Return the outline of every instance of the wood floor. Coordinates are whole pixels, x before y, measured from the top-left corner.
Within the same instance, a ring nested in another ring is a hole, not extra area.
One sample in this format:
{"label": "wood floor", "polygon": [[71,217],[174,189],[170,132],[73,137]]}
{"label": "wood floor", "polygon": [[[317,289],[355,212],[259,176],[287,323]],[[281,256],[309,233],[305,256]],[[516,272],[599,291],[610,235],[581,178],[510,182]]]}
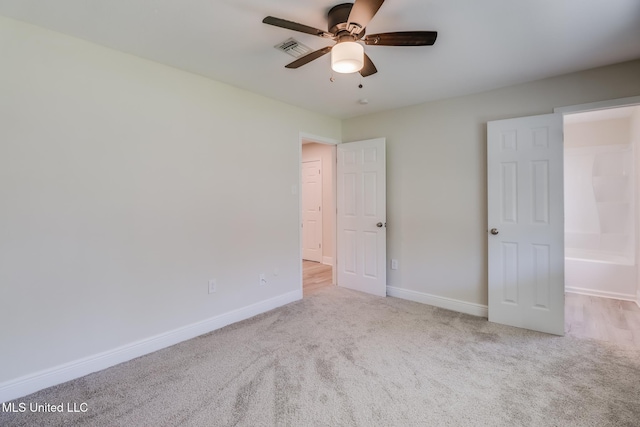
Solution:
{"label": "wood floor", "polygon": [[303,260],[303,298],[321,289],[332,285],[332,266],[311,261]]}
{"label": "wood floor", "polygon": [[[565,329],[566,335],[578,338],[588,338],[640,349],[640,307],[633,302],[569,293],[565,294]],[[332,267],[320,263],[303,260],[303,298],[325,287],[332,286]]]}
{"label": "wood floor", "polygon": [[640,307],[634,302],[569,293],[565,293],[565,329],[566,335],[581,338],[588,338],[640,349]]}

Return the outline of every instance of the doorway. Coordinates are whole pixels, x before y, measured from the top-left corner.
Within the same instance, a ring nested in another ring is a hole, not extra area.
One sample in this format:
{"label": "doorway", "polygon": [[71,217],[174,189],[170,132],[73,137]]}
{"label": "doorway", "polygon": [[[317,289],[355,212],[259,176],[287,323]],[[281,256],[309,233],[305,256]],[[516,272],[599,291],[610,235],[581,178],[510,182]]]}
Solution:
{"label": "doorway", "polygon": [[335,184],[336,146],[338,142],[308,135],[300,137],[301,144],[300,167],[301,175],[300,179],[301,219],[301,251],[303,298],[325,287],[335,285],[335,274],[334,270],[336,249],[335,206]]}
{"label": "doorway", "polygon": [[[547,212],[562,212],[566,203],[562,191],[564,177],[562,167],[552,169],[561,172],[554,177],[547,177],[547,169],[551,171],[551,163],[541,157],[551,144],[546,144],[547,136],[558,133],[545,123],[533,123],[535,119],[555,121],[561,133],[563,129],[563,116],[575,113],[594,112],[616,107],[626,107],[640,104],[640,97],[556,108],[553,115],[519,118],[488,123],[490,149],[487,162],[495,162],[506,156],[498,165],[488,165],[489,205],[489,316],[502,315],[501,308],[505,313],[525,300],[526,306],[532,308],[533,314],[515,310],[512,316],[516,326],[545,331],[532,320],[537,312],[553,310],[556,315],[552,333],[562,334],[564,313],[568,308],[565,304],[564,257],[564,235],[568,232],[567,243],[583,240],[590,245],[626,253],[626,257],[632,268],[628,281],[626,296],[636,308],[640,302],[640,288],[635,268],[638,263],[638,240],[636,236],[639,218],[634,214],[637,197],[632,187],[640,188],[631,169],[624,170],[624,163],[638,163],[640,155],[633,145],[605,155],[588,165],[590,190],[597,198],[592,204],[601,210],[591,213],[599,228],[604,226],[604,236],[598,235],[594,240],[586,232],[582,235],[564,227],[564,214],[550,222]],[[559,243],[557,250],[545,252],[546,246],[541,243],[539,225],[550,223],[557,224],[553,236]],[[536,230],[535,244],[520,245],[517,240],[521,236],[511,229],[521,223]],[[626,125],[627,132],[635,142],[640,138],[640,123],[633,120]],[[564,149],[561,136],[553,145],[559,148],[554,158],[562,163]],[[578,206],[578,221],[589,222],[583,206]],[[535,124],[529,130],[525,129],[520,142],[520,125]],[[534,274],[519,275],[532,265],[536,267]],[[554,190],[560,196],[551,200],[547,191]],[[549,284],[553,284],[554,297],[549,298]],[[529,148],[535,148],[535,156],[527,157]],[[622,172],[614,172],[616,164],[622,164]],[[612,187],[612,191],[601,193],[606,186]],[[526,249],[534,255],[532,264]],[[547,261],[554,261],[554,267],[550,269]],[[635,118],[635,113],[626,112]],[[621,205],[626,205],[625,209],[619,209]],[[607,182],[616,180],[615,185]],[[608,279],[617,282],[618,278]],[[548,185],[555,182],[559,185]]]}
{"label": "doorway", "polygon": [[[323,208],[323,240],[331,240],[330,244],[323,242],[322,264],[332,265],[332,283],[348,288],[380,296],[386,296],[386,139],[382,138],[342,143],[337,147],[337,142],[300,135],[300,162],[313,159],[303,159],[303,150],[307,151],[307,147],[316,148],[330,144],[331,162],[322,162],[323,165],[331,165],[331,172],[328,177],[324,166],[324,182],[331,178],[331,182],[323,185],[323,193],[328,194],[331,187],[331,198],[327,197],[323,203],[331,206]],[[300,259],[303,257],[301,232],[300,243]],[[327,248],[331,248],[331,256],[327,255]],[[326,227],[327,220],[332,222],[330,227]],[[328,239],[327,228],[332,229]],[[302,204],[299,205],[301,221]]]}
{"label": "doorway", "polygon": [[638,225],[640,221],[636,202],[640,199],[637,165],[640,158],[640,105],[615,107],[564,115],[565,254],[566,334],[624,344],[634,343],[634,325],[629,320],[630,315],[635,319],[640,317],[638,273]]}

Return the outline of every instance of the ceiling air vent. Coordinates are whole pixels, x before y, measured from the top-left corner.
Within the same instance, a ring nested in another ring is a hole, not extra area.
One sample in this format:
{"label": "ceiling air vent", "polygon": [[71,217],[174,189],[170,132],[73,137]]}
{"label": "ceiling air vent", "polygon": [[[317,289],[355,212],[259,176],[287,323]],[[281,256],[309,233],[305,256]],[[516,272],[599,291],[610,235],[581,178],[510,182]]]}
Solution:
{"label": "ceiling air vent", "polygon": [[273,47],[288,54],[296,58],[303,56],[311,52],[311,48],[302,44],[293,38],[289,38],[283,42],[278,44]]}

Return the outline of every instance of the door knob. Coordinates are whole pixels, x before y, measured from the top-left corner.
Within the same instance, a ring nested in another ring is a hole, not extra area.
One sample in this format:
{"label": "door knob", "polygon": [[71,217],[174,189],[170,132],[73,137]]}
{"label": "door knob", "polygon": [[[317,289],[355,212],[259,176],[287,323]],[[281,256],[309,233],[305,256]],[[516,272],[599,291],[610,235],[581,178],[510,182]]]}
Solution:
{"label": "door knob", "polygon": [[379,228],[383,227],[383,223],[381,222],[379,222],[375,225]]}
{"label": "door knob", "polygon": [[498,235],[499,233],[498,229],[494,228],[493,227],[490,231],[491,234],[494,235]]}

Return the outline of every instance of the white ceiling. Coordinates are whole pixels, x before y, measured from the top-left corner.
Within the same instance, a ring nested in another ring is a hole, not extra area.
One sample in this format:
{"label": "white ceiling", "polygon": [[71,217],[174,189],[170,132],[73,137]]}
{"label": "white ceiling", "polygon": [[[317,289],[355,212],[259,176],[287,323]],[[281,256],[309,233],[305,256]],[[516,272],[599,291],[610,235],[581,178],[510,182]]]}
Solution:
{"label": "white ceiling", "polygon": [[[272,47],[292,36],[314,49],[330,45],[332,41],[263,24],[262,18],[271,15],[326,30],[326,14],[339,0],[95,0],[0,0],[0,14],[84,39],[128,53],[192,72],[317,112],[343,118],[486,90],[633,59],[640,58],[640,0],[387,0],[367,28],[367,34],[393,31],[434,30],[439,32],[437,43],[430,47],[396,47],[366,46],[365,50],[378,68],[378,73],[361,80],[359,74],[336,75],[332,84],[329,54],[294,71],[283,67],[294,59]],[[363,98],[370,100],[365,106],[357,101]]]}

